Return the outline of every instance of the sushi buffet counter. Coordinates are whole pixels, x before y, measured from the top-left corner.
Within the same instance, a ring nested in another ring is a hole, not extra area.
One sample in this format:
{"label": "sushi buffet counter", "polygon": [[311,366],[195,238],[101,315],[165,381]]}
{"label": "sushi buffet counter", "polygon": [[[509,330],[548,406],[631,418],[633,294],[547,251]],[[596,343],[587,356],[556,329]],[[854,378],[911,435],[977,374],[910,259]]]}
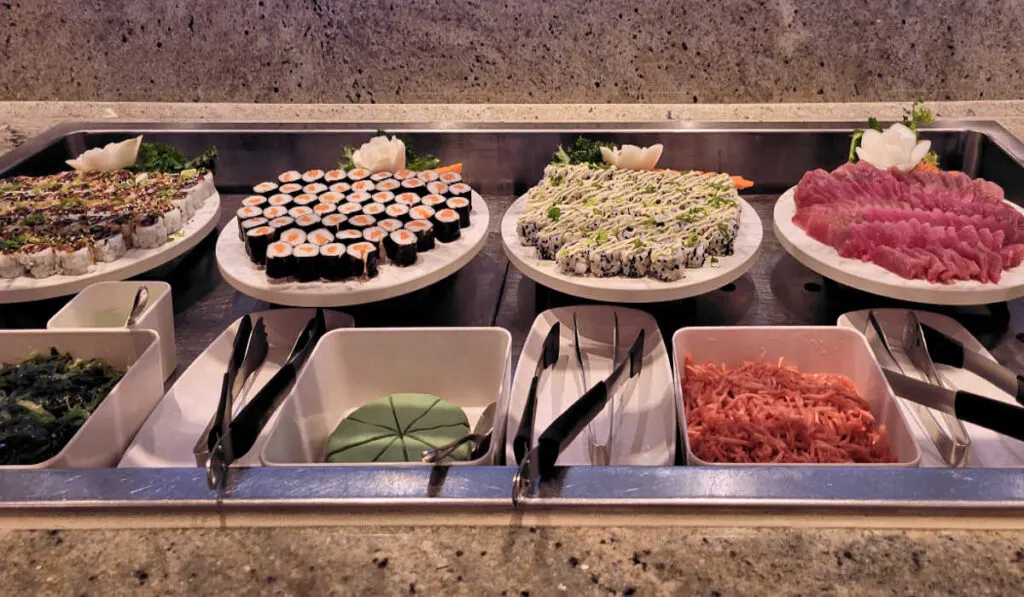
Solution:
{"label": "sushi buffet counter", "polygon": [[[0,189],[28,207],[0,211],[17,229],[3,239],[0,286],[0,430],[10,429],[16,449],[0,444],[0,585],[15,593],[114,594],[135,588],[162,593],[411,594],[732,594],[881,593],[1016,593],[1024,582],[1023,443],[1012,385],[1024,359],[1023,295],[1013,208],[1024,196],[1024,102],[935,103],[940,122],[920,131],[947,172],[878,176],[863,164],[844,170],[852,130],[869,117],[898,122],[905,107],[898,104],[690,106],[262,106],[0,102],[0,177],[21,176]],[[1011,223],[982,241],[994,257],[978,261],[864,260],[886,276],[859,273],[828,246],[834,238],[790,215],[780,230],[776,201],[814,170],[819,190],[863,175],[880,186],[947,187],[990,197],[993,187],[971,186],[969,175],[1001,185],[986,214]],[[133,175],[56,174],[80,153],[139,135],[144,138]],[[46,392],[6,404],[7,396],[39,387],[37,375],[50,375],[94,393],[80,405]],[[473,432],[440,466],[418,466],[421,454]],[[127,206],[95,194],[104,184],[142,194]],[[140,287],[146,290],[132,330],[95,330],[121,326]],[[211,177],[217,193],[196,205],[186,198]],[[960,353],[959,367],[928,351],[943,342]],[[663,151],[659,170],[633,165]],[[218,160],[212,175],[201,158],[214,146]],[[397,139],[369,140],[381,127],[402,135]],[[142,261],[148,266],[117,276],[117,267]],[[2,427],[11,412],[26,425]],[[47,193],[81,192],[73,202]],[[105,277],[85,284],[77,272]]]}

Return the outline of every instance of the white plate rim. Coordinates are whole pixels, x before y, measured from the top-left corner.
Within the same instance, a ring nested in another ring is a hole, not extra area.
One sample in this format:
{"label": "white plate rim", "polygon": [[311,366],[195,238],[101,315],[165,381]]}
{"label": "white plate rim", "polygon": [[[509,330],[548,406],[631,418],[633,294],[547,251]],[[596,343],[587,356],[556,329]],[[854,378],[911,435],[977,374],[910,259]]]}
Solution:
{"label": "white plate rim", "polygon": [[[1004,271],[998,284],[984,284],[977,280],[955,282],[951,284],[936,284],[923,280],[908,280],[873,263],[841,257],[835,249],[812,238],[791,221],[796,212],[794,186],[779,197],[773,209],[773,227],[777,240],[797,261],[820,275],[856,289],[891,298],[913,302],[950,306],[980,305],[1007,301],[1024,296],[1024,264]],[[1008,201],[1007,204],[1024,213],[1023,209]]]}
{"label": "white plate rim", "polygon": [[733,255],[720,257],[717,265],[687,270],[684,278],[669,283],[650,278],[571,276],[560,272],[555,261],[538,260],[536,248],[521,245],[516,228],[517,219],[526,211],[525,196],[517,199],[504,214],[501,224],[502,243],[506,256],[520,272],[535,282],[563,293],[591,300],[621,303],[650,303],[684,299],[716,290],[734,281],[746,273],[754,265],[763,236],[763,226],[759,216],[752,206],[741,197],[737,198],[741,207],[741,219]]}
{"label": "white plate rim", "polygon": [[[429,270],[416,265],[406,268],[386,266],[378,277],[365,281],[323,282],[270,282],[263,271],[254,267],[245,255],[243,243],[238,237],[237,222],[233,219],[223,228],[217,241],[216,252],[218,268],[227,282],[239,292],[268,303],[297,307],[336,307],[358,305],[389,299],[416,291],[431,285],[457,272],[472,260],[484,247],[489,234],[490,216],[488,206],[482,197],[474,191],[470,228],[464,229],[461,239],[447,245],[439,244],[431,253],[451,248],[460,249],[446,261]],[[396,274],[405,279],[391,280]]]}
{"label": "white plate rim", "polygon": [[59,275],[38,279],[25,276],[0,281],[0,304],[35,301],[76,294],[93,283],[107,281],[121,281],[147,272],[168,263],[192,249],[216,227],[220,214],[220,194],[215,191],[182,227],[183,236],[172,238],[159,247],[152,249],[131,249],[119,259],[109,263],[96,263],[92,272],[77,276]]}

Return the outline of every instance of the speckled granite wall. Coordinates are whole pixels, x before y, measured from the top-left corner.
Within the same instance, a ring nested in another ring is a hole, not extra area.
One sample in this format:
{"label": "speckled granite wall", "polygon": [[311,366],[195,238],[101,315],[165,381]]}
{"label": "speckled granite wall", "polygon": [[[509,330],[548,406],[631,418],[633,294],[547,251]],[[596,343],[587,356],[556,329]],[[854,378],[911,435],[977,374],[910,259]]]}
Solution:
{"label": "speckled granite wall", "polygon": [[701,102],[852,101],[926,99],[1018,99],[1024,97],[1024,2],[1017,0],[859,0],[855,2],[810,0],[515,0],[46,0],[0,2],[0,99],[418,103],[447,102]]}

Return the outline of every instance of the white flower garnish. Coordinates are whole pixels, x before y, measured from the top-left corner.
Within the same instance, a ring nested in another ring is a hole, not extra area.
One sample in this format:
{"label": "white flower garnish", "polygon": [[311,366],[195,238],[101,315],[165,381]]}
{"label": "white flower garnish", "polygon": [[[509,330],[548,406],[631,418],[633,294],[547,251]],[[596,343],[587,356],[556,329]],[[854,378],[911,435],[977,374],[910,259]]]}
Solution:
{"label": "white flower garnish", "polygon": [[116,143],[110,143],[101,148],[93,148],[86,151],[74,159],[65,161],[75,170],[85,172],[106,172],[126,168],[135,164],[142,139],[142,135],[141,136]]}
{"label": "white flower garnish", "polygon": [[396,137],[389,139],[385,136],[376,136],[353,153],[352,158],[353,163],[358,167],[367,169],[374,173],[385,171],[394,172],[405,169],[405,159],[406,149],[404,143]]}
{"label": "white flower garnish", "polygon": [[614,150],[606,147],[601,147],[601,153],[605,162],[621,169],[651,170],[655,168],[663,150],[663,144],[657,144],[644,148],[633,145],[626,144]]}
{"label": "white flower garnish", "polygon": [[908,171],[912,169],[923,159],[930,149],[930,141],[918,141],[914,132],[906,126],[900,123],[896,123],[883,132],[871,129],[865,131],[862,138],[860,147],[855,150],[860,160],[865,161],[881,169],[895,167],[903,171]]}

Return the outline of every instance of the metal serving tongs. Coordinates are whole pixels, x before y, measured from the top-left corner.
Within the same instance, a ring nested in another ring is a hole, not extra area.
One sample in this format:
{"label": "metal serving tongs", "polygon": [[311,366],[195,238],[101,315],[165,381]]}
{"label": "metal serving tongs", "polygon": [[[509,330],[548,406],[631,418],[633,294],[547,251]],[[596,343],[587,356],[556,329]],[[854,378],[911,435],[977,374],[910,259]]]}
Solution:
{"label": "metal serving tongs", "polygon": [[206,437],[209,454],[205,463],[208,486],[214,490],[223,484],[226,472],[234,461],[246,455],[253,446],[267,422],[276,410],[319,340],[327,330],[323,310],[317,309],[316,313],[298,336],[285,363],[242,409],[232,420],[230,398],[226,402],[223,394],[214,426]]}
{"label": "metal serving tongs", "polygon": [[[961,422],[954,416],[945,413],[941,414],[952,433],[946,431],[937,419],[935,412],[905,396],[908,405],[945,462],[956,469],[966,465],[969,456],[970,440]],[[864,333],[883,370],[890,370],[907,374],[895,358],[888,338],[873,311],[868,311],[868,321]],[[904,350],[914,364],[920,368],[911,353],[912,349],[904,344]],[[906,327],[911,327],[910,316],[916,322],[916,315],[910,310],[905,331],[906,337]],[[937,376],[932,365],[931,373]]]}
{"label": "metal serving tongs", "polygon": [[513,480],[512,499],[515,506],[527,495],[534,481],[549,478],[552,474],[559,456],[593,420],[620,390],[627,380],[641,373],[643,361],[645,331],[641,329],[626,358],[615,367],[609,376],[588,390],[556,418],[539,437],[537,446],[531,449],[522,461]]}
{"label": "metal serving tongs", "polygon": [[[608,418],[607,433],[603,436],[595,429],[596,423],[592,420],[588,426],[588,451],[592,465],[607,466],[611,461],[611,442],[614,426],[614,417],[615,407],[613,399],[608,408]],[[583,384],[584,392],[590,389],[587,379],[577,316],[574,311],[573,318],[573,329],[575,353],[580,370]],[[617,363],[619,327],[617,313],[613,311],[612,367]]]}

